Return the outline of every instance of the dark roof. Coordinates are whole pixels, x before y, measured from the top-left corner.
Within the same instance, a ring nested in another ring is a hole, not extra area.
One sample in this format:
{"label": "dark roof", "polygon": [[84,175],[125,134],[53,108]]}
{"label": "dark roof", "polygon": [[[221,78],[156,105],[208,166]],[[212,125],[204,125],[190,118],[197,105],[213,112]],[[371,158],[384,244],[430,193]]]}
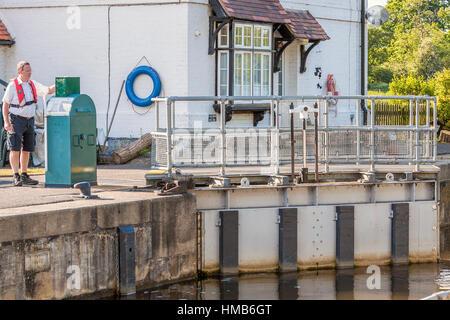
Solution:
{"label": "dark roof", "polygon": [[2,44],[6,44],[10,45],[15,43],[15,41],[13,40],[6,27],[0,19],[0,45]]}
{"label": "dark roof", "polygon": [[311,40],[326,40],[330,39],[329,37],[315,18],[311,15],[309,11],[305,10],[303,11],[288,11],[289,16],[290,20],[289,26],[295,36],[295,38],[299,38]]}
{"label": "dark roof", "polygon": [[218,0],[228,16],[231,18],[254,21],[272,23],[288,23],[290,22],[288,13],[280,4],[279,0]]}
{"label": "dark roof", "polygon": [[215,0],[211,2],[215,11],[221,16],[226,16],[230,18],[261,22],[285,24],[288,28],[295,38],[306,39],[314,41],[317,40],[326,40],[330,39],[319,23],[307,10],[297,11],[290,10],[288,11],[284,9],[278,0]]}

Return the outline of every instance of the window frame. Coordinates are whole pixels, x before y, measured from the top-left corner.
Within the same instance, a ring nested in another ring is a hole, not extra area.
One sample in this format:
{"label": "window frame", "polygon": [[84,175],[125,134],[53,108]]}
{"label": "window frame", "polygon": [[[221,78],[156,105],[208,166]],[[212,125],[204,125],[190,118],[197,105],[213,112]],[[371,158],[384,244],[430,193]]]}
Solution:
{"label": "window frame", "polygon": [[[220,49],[225,49],[229,47],[229,24],[228,24],[224,26],[223,26],[219,33],[218,32],[217,47]],[[222,32],[225,31],[226,37],[226,44],[222,45],[221,43],[222,35],[223,37]]]}
{"label": "window frame", "polygon": [[219,96],[224,96],[221,94],[221,90],[223,85],[221,81],[222,64],[221,55],[224,54],[226,55],[226,60],[225,67],[227,68],[224,68],[226,75],[226,92],[225,96],[229,95],[230,80],[229,82],[229,74],[230,53],[228,50],[227,50],[219,50],[221,51],[217,51],[218,56],[217,79],[217,91]]}
{"label": "window frame", "polygon": [[[216,71],[217,79],[216,92],[220,95],[222,83],[221,83],[220,74],[222,70],[221,59],[220,59],[222,51],[228,51],[228,75],[227,79],[228,87],[227,91],[229,96],[243,96],[244,75],[243,68],[244,53],[250,53],[250,95],[247,96],[253,96],[255,91],[255,81],[254,77],[255,71],[255,54],[261,53],[261,75],[259,84],[261,92],[263,92],[264,72],[264,56],[268,56],[269,61],[268,70],[268,84],[267,97],[273,93],[273,74],[274,45],[273,30],[273,24],[268,23],[252,22],[236,20],[223,27],[226,31],[227,37],[226,42],[228,46],[221,44],[223,34],[221,29],[217,36],[217,49],[216,53],[218,57],[216,65]],[[240,94],[237,95],[235,91],[236,87],[235,80],[236,66],[236,54],[242,54]],[[255,46],[255,32],[256,28],[260,28],[261,32],[261,46]],[[245,27],[251,27],[250,36],[250,46],[245,46]],[[264,32],[268,33],[268,46],[264,46]],[[239,45],[237,39],[238,27],[242,30],[240,37],[241,40]],[[254,101],[246,101],[251,103]]]}

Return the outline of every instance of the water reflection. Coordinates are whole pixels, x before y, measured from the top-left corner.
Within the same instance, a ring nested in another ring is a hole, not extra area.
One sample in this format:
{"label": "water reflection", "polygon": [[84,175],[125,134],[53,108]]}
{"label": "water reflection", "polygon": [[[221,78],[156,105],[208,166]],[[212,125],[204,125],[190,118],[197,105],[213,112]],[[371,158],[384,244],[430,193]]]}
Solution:
{"label": "water reflection", "polygon": [[181,300],[270,300],[317,300],[321,299],[334,300],[363,300],[420,299],[439,291],[450,290],[450,262],[444,262],[439,264],[418,264],[406,266],[380,266],[379,289],[369,289],[368,280],[372,273],[367,273],[367,268],[361,268],[338,270],[328,270],[306,271],[295,273],[278,274],[274,273],[246,274],[233,277],[218,277],[197,281],[186,281],[140,291],[135,295],[120,299]]}

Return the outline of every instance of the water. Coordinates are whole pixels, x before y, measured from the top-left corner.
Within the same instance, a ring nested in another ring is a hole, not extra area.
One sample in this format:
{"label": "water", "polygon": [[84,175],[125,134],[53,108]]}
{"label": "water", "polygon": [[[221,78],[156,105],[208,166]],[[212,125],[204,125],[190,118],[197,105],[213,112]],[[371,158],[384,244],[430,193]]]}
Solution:
{"label": "water", "polygon": [[[198,281],[193,280],[164,285],[139,291],[134,295],[120,298],[116,297],[110,297],[105,299],[167,300],[307,300],[318,300],[322,299],[333,300],[337,299],[364,300],[408,300],[421,299],[439,291],[450,290],[450,262],[426,264],[417,264],[406,266],[380,266],[379,288],[369,289],[366,282],[374,273],[367,273],[367,268],[358,268],[346,270],[329,270],[307,271],[285,274],[269,273],[247,274],[231,277],[213,277]],[[371,286],[376,286],[376,281],[369,281]]]}

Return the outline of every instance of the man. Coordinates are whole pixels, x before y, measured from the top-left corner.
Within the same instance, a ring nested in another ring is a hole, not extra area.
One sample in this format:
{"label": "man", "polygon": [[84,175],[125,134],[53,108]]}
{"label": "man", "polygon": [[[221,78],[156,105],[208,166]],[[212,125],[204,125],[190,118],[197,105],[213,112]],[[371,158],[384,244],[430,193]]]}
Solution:
{"label": "man", "polygon": [[[7,141],[10,152],[9,159],[14,175],[13,182],[13,186],[32,185],[36,185],[38,181],[31,179],[27,173],[30,152],[34,151],[35,144],[34,121],[35,110],[36,108],[37,96],[44,96],[55,92],[55,86],[47,87],[35,81],[30,80],[32,71],[29,62],[22,61],[17,64],[18,77],[12,80],[8,85],[3,98],[3,104],[2,111],[4,122],[4,126],[7,133]],[[21,175],[19,175],[19,163],[20,161]]]}

